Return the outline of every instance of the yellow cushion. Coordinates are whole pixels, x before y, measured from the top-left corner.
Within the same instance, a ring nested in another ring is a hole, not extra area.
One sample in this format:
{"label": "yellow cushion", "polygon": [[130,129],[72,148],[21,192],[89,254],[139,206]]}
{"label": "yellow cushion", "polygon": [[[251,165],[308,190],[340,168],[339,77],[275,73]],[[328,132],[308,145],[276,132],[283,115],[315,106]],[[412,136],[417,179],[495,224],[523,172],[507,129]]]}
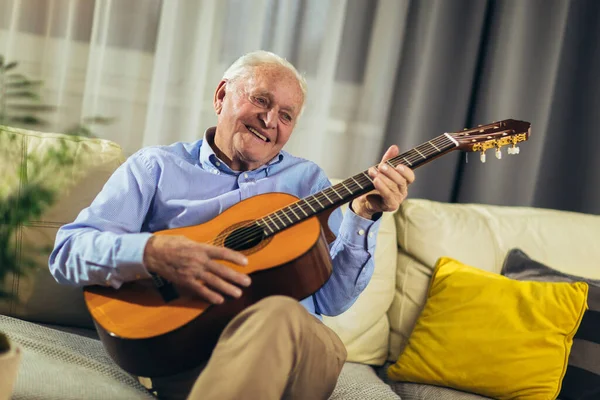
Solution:
{"label": "yellow cushion", "polygon": [[437,261],[425,306],[403,352],[395,364],[388,369],[390,379],[446,386],[498,399],[555,399],[559,393],[574,335],[587,308],[587,283],[558,283],[517,281],[463,264],[451,258],[443,257]]}
{"label": "yellow cushion", "polygon": [[388,360],[395,363],[403,349],[425,303],[430,280],[437,260],[444,255],[488,271],[499,273],[507,253],[511,248],[520,248],[535,260],[564,273],[600,280],[600,269],[598,263],[600,252],[597,242],[600,235],[600,215],[587,214],[529,207],[518,207],[475,204],[453,204],[422,199],[409,199],[403,202],[398,212],[394,213],[398,231],[398,263],[396,273],[396,292],[388,314],[390,321],[390,352]]}

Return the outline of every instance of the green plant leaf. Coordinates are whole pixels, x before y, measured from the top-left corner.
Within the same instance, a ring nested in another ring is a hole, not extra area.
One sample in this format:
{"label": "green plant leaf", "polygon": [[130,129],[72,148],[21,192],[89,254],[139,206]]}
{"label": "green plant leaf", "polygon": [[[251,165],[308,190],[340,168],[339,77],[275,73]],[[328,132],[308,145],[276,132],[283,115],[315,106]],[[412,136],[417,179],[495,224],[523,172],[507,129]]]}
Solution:
{"label": "green plant leaf", "polygon": [[39,101],[41,99],[40,98],[39,94],[32,91],[7,91],[6,93],[6,97],[11,99],[16,98],[27,98]]}
{"label": "green plant leaf", "polygon": [[42,119],[32,115],[26,115],[24,116],[12,116],[5,118],[7,125],[16,124],[32,125],[41,126],[47,126],[48,122]]}
{"label": "green plant leaf", "polygon": [[100,125],[108,125],[114,123],[117,119],[112,117],[96,116],[91,116],[93,117],[85,117],[83,120],[84,124],[88,124],[93,125],[95,124]]}
{"label": "green plant leaf", "polygon": [[43,83],[43,81],[39,80],[34,81],[28,80],[21,80],[17,81],[15,80],[14,82],[10,82],[5,84],[6,89],[18,89],[35,88],[39,88]]}
{"label": "green plant leaf", "polygon": [[15,68],[18,64],[18,63],[14,61],[5,65],[3,68],[4,71],[8,71]]}
{"label": "green plant leaf", "polygon": [[38,104],[16,104],[7,104],[7,108],[17,111],[30,112],[52,112],[57,110],[57,106]]}
{"label": "green plant leaf", "polygon": [[6,77],[7,81],[22,80],[28,80],[28,79],[25,75],[18,73],[14,73],[12,74],[7,74]]}

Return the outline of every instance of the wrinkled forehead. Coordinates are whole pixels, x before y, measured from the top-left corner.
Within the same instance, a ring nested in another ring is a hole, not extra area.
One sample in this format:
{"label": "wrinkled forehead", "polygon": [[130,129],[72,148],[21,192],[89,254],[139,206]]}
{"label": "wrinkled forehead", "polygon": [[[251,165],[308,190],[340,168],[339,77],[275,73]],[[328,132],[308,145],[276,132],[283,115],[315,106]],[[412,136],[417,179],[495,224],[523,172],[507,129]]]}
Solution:
{"label": "wrinkled forehead", "polygon": [[304,97],[301,86],[293,72],[283,66],[274,64],[275,65],[269,65],[254,66],[247,75],[244,86],[245,91],[253,95],[260,94],[269,95],[278,103],[282,106],[296,109],[298,112],[302,107],[304,101]]}

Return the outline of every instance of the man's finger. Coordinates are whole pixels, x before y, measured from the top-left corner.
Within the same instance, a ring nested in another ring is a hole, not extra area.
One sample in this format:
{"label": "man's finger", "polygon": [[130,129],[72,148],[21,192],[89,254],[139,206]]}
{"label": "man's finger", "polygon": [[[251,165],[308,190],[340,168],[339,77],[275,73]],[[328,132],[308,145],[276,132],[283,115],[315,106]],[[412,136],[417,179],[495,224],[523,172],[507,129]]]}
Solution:
{"label": "man's finger", "polygon": [[228,261],[232,262],[238,265],[245,266],[248,262],[247,258],[241,253],[224,247],[212,246],[209,245],[207,248],[207,253],[211,259],[216,259]]}
{"label": "man's finger", "polygon": [[224,301],[224,297],[217,293],[211,290],[203,284],[195,280],[189,280],[184,282],[184,286],[185,285],[192,290],[199,296],[204,299],[213,304],[222,304]]}
{"label": "man's finger", "polygon": [[241,296],[242,292],[240,288],[222,279],[218,276],[208,271],[204,271],[201,275],[200,279],[207,285],[216,290],[220,293],[229,295],[229,296],[237,298]]}
{"label": "man's finger", "polygon": [[251,282],[250,276],[238,272],[233,269],[228,267],[213,260],[209,260],[207,264],[208,269],[213,273],[222,278],[226,279],[239,285],[245,286],[249,286]]}
{"label": "man's finger", "polygon": [[382,162],[386,161],[399,155],[399,150],[398,146],[394,145],[393,145],[389,147],[382,158]]}

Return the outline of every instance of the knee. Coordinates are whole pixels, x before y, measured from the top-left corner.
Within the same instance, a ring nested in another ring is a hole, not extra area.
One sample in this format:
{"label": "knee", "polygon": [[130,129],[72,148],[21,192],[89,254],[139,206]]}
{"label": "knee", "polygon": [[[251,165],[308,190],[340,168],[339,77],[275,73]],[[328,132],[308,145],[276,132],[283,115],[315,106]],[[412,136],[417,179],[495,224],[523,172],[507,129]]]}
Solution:
{"label": "knee", "polygon": [[301,304],[296,300],[290,297],[278,295],[276,296],[270,296],[263,299],[256,303],[253,307],[259,312],[267,314],[272,317],[295,315],[305,313],[307,312]]}
{"label": "knee", "polygon": [[299,336],[307,319],[312,317],[297,300],[284,296],[270,296],[256,303],[244,311],[247,322],[261,326],[261,331],[265,332],[273,330],[273,333],[277,332],[281,333],[286,332],[294,337]]}

